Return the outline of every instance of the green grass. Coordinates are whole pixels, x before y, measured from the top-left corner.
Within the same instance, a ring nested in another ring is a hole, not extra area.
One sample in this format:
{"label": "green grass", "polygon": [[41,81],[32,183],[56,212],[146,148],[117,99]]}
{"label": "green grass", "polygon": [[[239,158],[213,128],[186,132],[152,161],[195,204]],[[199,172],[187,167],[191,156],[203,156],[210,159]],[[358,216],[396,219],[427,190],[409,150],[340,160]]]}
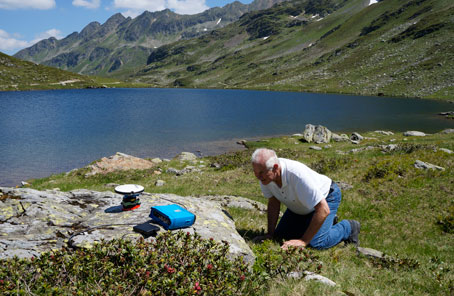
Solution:
{"label": "green grass", "polygon": [[[355,219],[360,221],[362,226],[360,236],[361,246],[379,250],[393,258],[386,261],[379,261],[357,255],[354,247],[340,245],[325,251],[313,251],[323,263],[321,274],[337,282],[337,287],[329,287],[316,282],[275,278],[271,280],[267,295],[338,295],[342,292],[352,295],[449,295],[454,293],[454,257],[453,209],[454,205],[454,157],[442,151],[434,151],[434,147],[454,149],[454,134],[435,134],[424,137],[403,137],[401,133],[389,136],[368,133],[363,135],[374,139],[364,140],[359,146],[347,142],[331,143],[332,147],[317,151],[308,149],[313,144],[303,143],[296,137],[283,137],[248,143],[249,150],[198,159],[197,163],[164,162],[150,170],[113,173],[102,176],[84,177],[86,170],[82,169],[74,172],[31,181],[33,188],[70,190],[78,188],[101,190],[114,190],[104,185],[110,183],[136,183],[145,186],[147,192],[157,192],[196,196],[215,195],[238,195],[265,203],[249,163],[250,155],[255,148],[264,146],[275,149],[280,157],[296,159],[325,174],[334,180],[351,184],[354,188],[343,191],[343,200],[339,209],[340,219]],[[254,250],[258,250],[251,240],[266,229],[266,214],[254,210],[228,209],[235,220],[237,229]],[[349,154],[350,149],[393,143],[399,145],[397,150],[385,153],[378,149]],[[165,171],[170,167],[181,169],[188,165],[205,166],[200,168],[201,172],[194,172],[178,177]],[[445,171],[425,171],[414,168],[413,164],[417,159],[444,167]],[[162,188],[153,186],[158,178],[167,182]],[[222,164],[222,169],[211,168],[210,164],[215,162]],[[154,173],[159,167],[163,174]],[[344,151],[346,155],[340,154],[336,151]],[[273,248],[279,247],[275,242]]]}

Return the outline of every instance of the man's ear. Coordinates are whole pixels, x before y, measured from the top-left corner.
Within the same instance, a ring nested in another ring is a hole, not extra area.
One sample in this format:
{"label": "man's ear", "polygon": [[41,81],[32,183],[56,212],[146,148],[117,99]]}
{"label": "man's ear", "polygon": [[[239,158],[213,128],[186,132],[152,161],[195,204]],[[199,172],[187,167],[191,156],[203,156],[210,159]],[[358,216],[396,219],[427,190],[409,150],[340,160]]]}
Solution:
{"label": "man's ear", "polygon": [[274,164],[273,169],[273,171],[276,171],[279,167],[279,165],[278,164]]}

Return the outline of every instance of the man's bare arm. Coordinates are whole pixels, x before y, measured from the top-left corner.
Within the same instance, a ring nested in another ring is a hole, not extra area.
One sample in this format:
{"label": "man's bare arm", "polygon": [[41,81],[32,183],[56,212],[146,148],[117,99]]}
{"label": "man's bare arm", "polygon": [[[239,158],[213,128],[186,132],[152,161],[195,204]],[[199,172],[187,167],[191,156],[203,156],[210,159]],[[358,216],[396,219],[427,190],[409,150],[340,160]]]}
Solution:
{"label": "man's bare arm", "polygon": [[325,199],[321,200],[315,207],[315,211],[311,221],[308,228],[301,239],[297,239],[286,241],[282,246],[283,249],[286,249],[291,246],[300,247],[305,247],[309,244],[312,239],[316,234],[323,224],[327,216],[329,215],[330,211],[328,204]]}
{"label": "man's bare arm", "polygon": [[273,197],[269,198],[268,201],[267,213],[268,227],[268,235],[272,237],[273,237],[276,228],[278,217],[279,219],[280,207],[280,201],[273,196]]}

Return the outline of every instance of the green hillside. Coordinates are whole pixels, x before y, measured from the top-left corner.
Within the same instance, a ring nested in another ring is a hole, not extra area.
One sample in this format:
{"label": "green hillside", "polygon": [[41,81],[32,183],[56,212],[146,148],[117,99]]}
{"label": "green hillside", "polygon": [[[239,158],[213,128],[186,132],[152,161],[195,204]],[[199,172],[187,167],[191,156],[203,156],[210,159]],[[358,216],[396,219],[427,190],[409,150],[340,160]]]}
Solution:
{"label": "green hillside", "polygon": [[454,93],[454,18],[454,2],[447,0],[410,0],[402,1],[384,0],[371,5],[369,0],[294,0],[281,3],[270,9],[245,14],[235,23],[201,37],[160,47],[151,53],[146,67],[136,73],[130,80],[150,83],[162,87],[230,88],[347,93],[363,95],[377,95],[451,99]]}
{"label": "green hillside", "polygon": [[124,83],[117,80],[85,76],[62,70],[55,68],[39,65],[31,62],[27,62],[7,55],[0,52],[0,91],[28,90],[51,89],[64,89],[87,88],[96,88],[119,87],[126,86],[130,87],[139,86],[147,86],[144,84],[138,84]]}

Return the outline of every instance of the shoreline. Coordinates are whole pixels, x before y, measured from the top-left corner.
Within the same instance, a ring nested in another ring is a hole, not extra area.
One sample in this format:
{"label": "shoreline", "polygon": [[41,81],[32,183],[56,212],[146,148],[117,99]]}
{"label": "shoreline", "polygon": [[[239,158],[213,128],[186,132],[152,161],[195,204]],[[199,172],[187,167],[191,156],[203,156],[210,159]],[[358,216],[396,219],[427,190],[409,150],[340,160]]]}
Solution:
{"label": "shoreline", "polygon": [[[302,131],[301,133],[285,134],[252,137],[240,139],[240,138],[207,142],[200,143],[199,147],[211,147],[207,150],[197,149],[184,149],[174,153],[170,158],[157,155],[145,156],[136,155],[121,151],[118,152],[130,155],[141,159],[150,160],[154,158],[165,159],[174,159],[183,152],[190,152],[197,156],[197,158],[202,159],[206,157],[220,156],[248,150],[247,143],[250,142],[264,142],[264,146],[266,146],[266,142],[275,139],[293,138],[301,144],[309,144],[302,141]],[[85,164],[85,165],[67,170],[64,169],[60,171],[50,172],[46,172],[29,177],[21,177],[15,178],[12,183],[6,184],[1,184],[0,186],[11,187],[17,187],[23,182],[28,183],[32,181],[50,177],[61,174],[68,173],[72,171],[82,169],[99,160],[105,157],[110,157],[114,155],[105,155],[101,157]],[[350,135],[355,132],[362,134],[368,134],[377,132],[377,130],[373,131],[330,131],[338,135],[343,134]],[[400,136],[405,131],[386,130],[386,132],[391,132],[397,136]],[[423,133],[428,136],[442,132],[440,130],[436,133]],[[323,144],[320,144],[310,143],[316,147]],[[331,144],[335,141],[331,140]]]}
{"label": "shoreline", "polygon": [[[319,92],[309,89],[305,90],[285,89],[273,89],[256,87],[246,88],[228,88],[214,87],[208,88],[186,87],[167,87],[148,85],[150,86],[142,85],[138,85],[118,86],[108,87],[104,85],[100,86],[78,87],[66,87],[63,84],[61,88],[41,88],[19,89],[0,89],[0,92],[16,92],[39,91],[77,90],[110,89],[187,89],[189,90],[194,89],[217,90],[228,90],[251,91],[282,92],[306,93],[309,94],[325,94],[367,97],[379,97],[395,99],[410,99],[444,102],[454,104],[454,100],[440,97],[414,97],[385,93],[378,93],[365,94],[344,92],[340,89],[338,92],[318,91]],[[129,84],[126,82],[116,82],[114,83],[103,83],[106,84],[116,84],[114,85]],[[52,84],[56,85],[62,82],[52,83]]]}

